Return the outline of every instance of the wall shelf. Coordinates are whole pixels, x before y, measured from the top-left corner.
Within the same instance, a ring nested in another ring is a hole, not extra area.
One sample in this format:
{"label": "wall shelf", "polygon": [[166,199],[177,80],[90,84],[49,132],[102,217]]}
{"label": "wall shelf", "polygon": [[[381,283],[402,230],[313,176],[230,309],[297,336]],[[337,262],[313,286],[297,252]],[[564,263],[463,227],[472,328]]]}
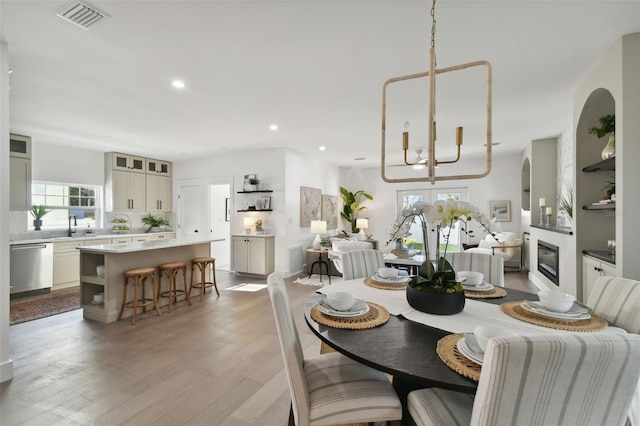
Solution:
{"label": "wall shelf", "polygon": [[557,233],[569,235],[573,235],[573,232],[571,228],[558,227],[554,226],[531,225],[531,227],[538,229],[544,230]]}
{"label": "wall shelf", "polygon": [[258,193],[271,193],[274,191],[272,190],[258,190],[254,191],[239,191],[236,193],[241,194]]}
{"label": "wall shelf", "polygon": [[582,171],[585,172],[608,171],[615,171],[615,156],[609,158],[590,165],[583,168]]}
{"label": "wall shelf", "polygon": [[615,210],[615,203],[608,203],[608,204],[588,205],[581,207],[585,210]]}
{"label": "wall shelf", "polygon": [[274,211],[271,209],[244,209],[240,210],[237,210],[237,212],[269,212]]}

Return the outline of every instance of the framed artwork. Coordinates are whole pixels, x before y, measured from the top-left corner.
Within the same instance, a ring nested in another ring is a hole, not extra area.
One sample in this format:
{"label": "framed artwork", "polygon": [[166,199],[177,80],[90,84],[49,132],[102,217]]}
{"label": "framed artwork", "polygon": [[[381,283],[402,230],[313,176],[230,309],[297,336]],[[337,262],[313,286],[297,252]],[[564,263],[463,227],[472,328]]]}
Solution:
{"label": "framed artwork", "polygon": [[271,197],[269,196],[263,196],[261,200],[262,202],[262,209],[265,210],[271,210]]}
{"label": "framed artwork", "polygon": [[320,220],[321,198],[321,189],[300,186],[300,227],[310,227],[312,220]]}
{"label": "framed artwork", "polygon": [[339,212],[338,207],[339,200],[339,196],[325,195],[323,193],[321,204],[321,220],[327,221],[327,229],[330,230],[337,229],[338,225]]}
{"label": "framed artwork", "polygon": [[225,201],[225,221],[229,222],[231,213],[230,210],[230,198],[226,198]]}
{"label": "framed artwork", "polygon": [[490,215],[493,219],[495,217],[496,221],[501,222],[506,222],[511,221],[511,210],[510,201],[505,200],[503,201],[489,201],[490,206],[489,207]]}

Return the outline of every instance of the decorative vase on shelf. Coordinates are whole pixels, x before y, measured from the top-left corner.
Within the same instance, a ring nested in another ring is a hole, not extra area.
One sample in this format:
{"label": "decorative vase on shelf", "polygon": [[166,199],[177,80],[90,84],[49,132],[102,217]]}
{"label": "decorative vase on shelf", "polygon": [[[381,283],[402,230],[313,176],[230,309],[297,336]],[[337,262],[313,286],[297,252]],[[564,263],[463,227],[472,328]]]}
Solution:
{"label": "decorative vase on shelf", "polygon": [[603,160],[605,160],[615,156],[615,132],[614,134],[613,132],[609,134],[609,138],[607,143],[604,148],[601,155]]}

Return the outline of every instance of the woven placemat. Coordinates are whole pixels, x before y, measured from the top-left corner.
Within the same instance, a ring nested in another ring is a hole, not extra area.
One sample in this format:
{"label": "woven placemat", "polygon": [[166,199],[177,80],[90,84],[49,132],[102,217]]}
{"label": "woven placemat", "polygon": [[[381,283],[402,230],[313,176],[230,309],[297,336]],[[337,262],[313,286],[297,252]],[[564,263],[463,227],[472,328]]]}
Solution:
{"label": "woven placemat", "polygon": [[607,321],[597,315],[591,314],[591,318],[586,320],[572,321],[565,321],[558,319],[549,318],[526,311],[520,305],[523,301],[506,302],[500,305],[501,310],[506,314],[512,317],[522,321],[537,325],[554,329],[579,332],[592,332],[601,330],[607,327]]}
{"label": "woven placemat", "polygon": [[495,286],[492,290],[488,291],[476,291],[464,289],[465,297],[472,299],[487,299],[500,298],[506,296],[507,292],[502,288]]}
{"label": "woven placemat", "polygon": [[367,329],[376,327],[385,323],[389,320],[390,314],[388,310],[382,306],[371,302],[366,302],[369,306],[369,311],[365,314],[355,317],[343,318],[330,316],[323,313],[319,310],[318,305],[316,305],[312,308],[310,313],[312,318],[313,319],[320,324],[334,328],[345,329]]}
{"label": "woven placemat", "polygon": [[457,348],[456,343],[466,335],[462,333],[447,335],[438,341],[436,350],[438,355],[447,366],[461,375],[475,381],[479,380],[481,370],[481,366],[462,355]]}
{"label": "woven placemat", "polygon": [[371,278],[365,278],[364,283],[368,286],[375,288],[387,290],[405,290],[407,286],[407,283],[397,284],[379,282]]}

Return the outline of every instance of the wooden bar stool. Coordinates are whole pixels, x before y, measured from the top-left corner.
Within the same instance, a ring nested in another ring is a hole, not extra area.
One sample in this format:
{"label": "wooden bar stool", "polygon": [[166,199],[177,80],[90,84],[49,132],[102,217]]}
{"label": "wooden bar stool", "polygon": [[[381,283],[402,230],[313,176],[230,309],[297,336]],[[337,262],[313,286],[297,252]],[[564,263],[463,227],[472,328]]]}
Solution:
{"label": "wooden bar stool", "polygon": [[[189,290],[189,295],[194,287],[200,289],[200,300],[203,301],[206,288],[214,287],[217,294],[219,297],[219,293],[217,287],[215,272],[215,258],[209,257],[199,257],[191,260],[191,282]],[[213,282],[206,282],[206,271],[209,265],[211,265],[213,273]],[[194,268],[198,267],[200,271],[200,281],[195,283],[193,282],[194,276]]]}
{"label": "wooden bar stool", "polygon": [[[118,320],[121,319],[125,308],[132,308],[133,312],[131,324],[136,325],[137,308],[143,308],[143,312],[146,312],[146,307],[153,305],[158,315],[161,315],[157,301],[157,296],[156,269],[149,267],[126,270],[123,274],[124,278],[123,295],[122,305],[119,313]],[[146,298],[145,291],[145,282],[148,277],[151,277],[153,298]],[[132,301],[127,301],[127,291],[129,283],[131,279],[134,287],[134,297]],[[139,297],[139,289],[141,286],[141,297]]]}
{"label": "wooden bar stool", "polygon": [[[191,305],[187,287],[186,276],[187,270],[186,263],[182,262],[173,262],[160,265],[159,268],[159,281],[158,285],[159,289],[159,297],[165,297],[169,298],[169,305],[168,312],[172,312],[172,305],[174,301],[177,303],[177,297],[184,295],[189,305]],[[177,275],[181,270],[183,274],[183,289],[177,289]],[[169,286],[169,291],[161,291],[162,285],[162,277],[166,274]]]}

